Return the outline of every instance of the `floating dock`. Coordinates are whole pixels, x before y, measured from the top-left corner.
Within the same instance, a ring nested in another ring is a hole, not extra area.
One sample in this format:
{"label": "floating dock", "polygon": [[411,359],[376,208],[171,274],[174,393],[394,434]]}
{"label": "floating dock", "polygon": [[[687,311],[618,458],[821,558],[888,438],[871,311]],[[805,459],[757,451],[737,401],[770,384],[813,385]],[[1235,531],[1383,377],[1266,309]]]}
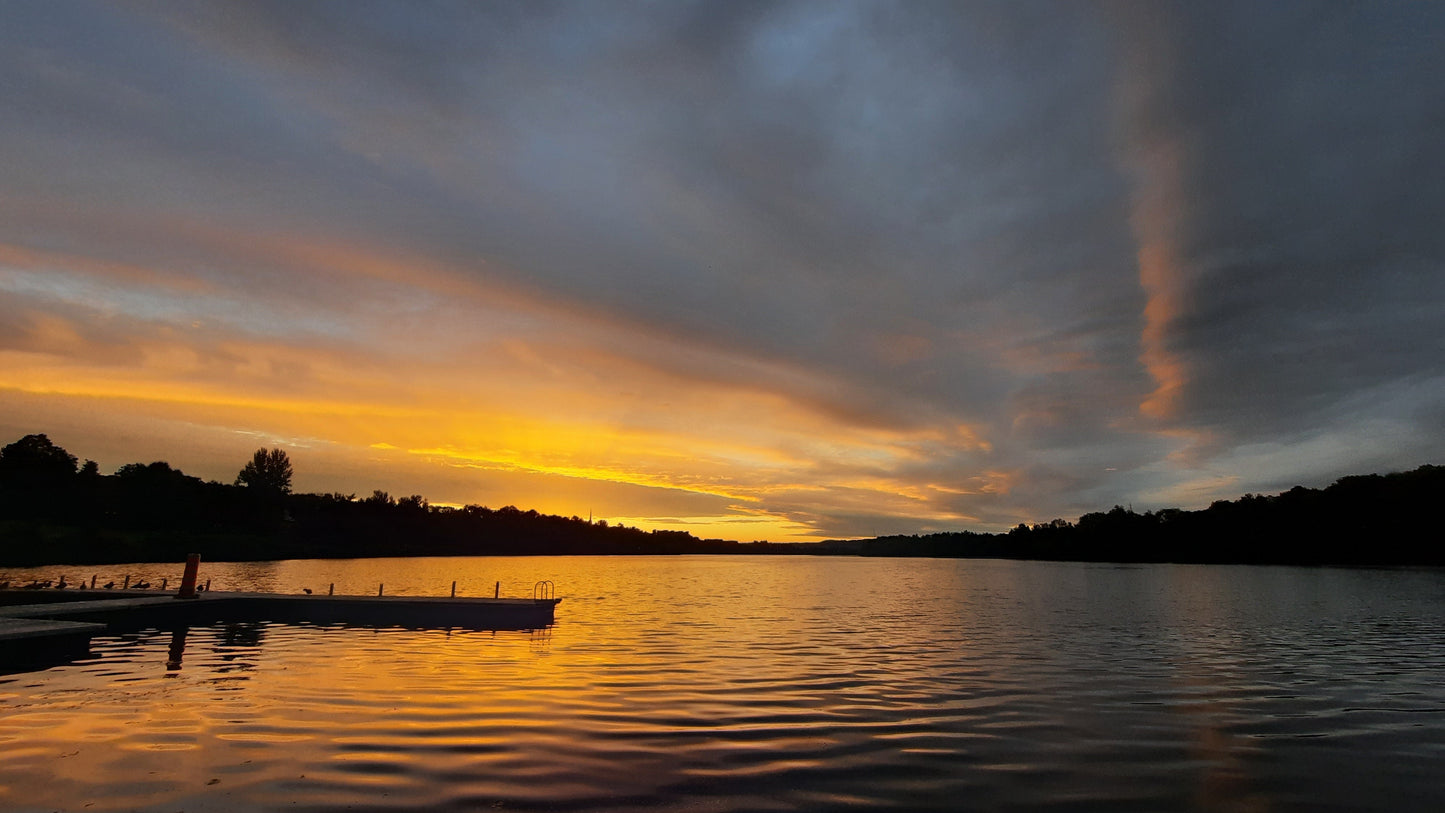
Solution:
{"label": "floating dock", "polygon": [[[372,626],[456,627],[483,629],[528,629],[551,625],[558,598],[458,598],[394,596],[325,596],[234,592],[206,592],[190,600],[155,591],[139,591],[118,595],[115,591],[75,590],[65,593],[65,599],[55,601],[53,592],[41,601],[18,604],[0,601],[0,618],[90,622],[123,628],[161,624],[203,624],[230,621],[270,621],[286,623],[353,624]],[[7,599],[30,598],[21,591],[8,591]]]}
{"label": "floating dock", "polygon": [[192,599],[179,599],[172,594],[153,591],[131,591],[127,594],[98,590],[71,590],[59,602],[49,595],[44,602],[10,605],[0,602],[0,617],[93,622],[122,627],[150,626],[160,624],[203,624],[230,621],[270,621],[286,623],[350,624],[377,626],[456,627],[483,629],[531,629],[553,624],[558,598],[496,598],[381,596],[333,596],[232,592],[205,592]]}
{"label": "floating dock", "polygon": [[0,667],[13,666],[21,668],[81,657],[88,653],[91,636],[106,631],[105,624],[41,619],[0,617]]}
{"label": "floating dock", "polygon": [[191,598],[179,598],[175,592],[85,589],[57,590],[0,589],[0,667],[37,656],[85,654],[91,635],[150,627],[168,628],[242,621],[489,630],[530,630],[552,625],[559,600],[548,589],[534,598],[502,598],[304,595],[236,592],[202,592]]}

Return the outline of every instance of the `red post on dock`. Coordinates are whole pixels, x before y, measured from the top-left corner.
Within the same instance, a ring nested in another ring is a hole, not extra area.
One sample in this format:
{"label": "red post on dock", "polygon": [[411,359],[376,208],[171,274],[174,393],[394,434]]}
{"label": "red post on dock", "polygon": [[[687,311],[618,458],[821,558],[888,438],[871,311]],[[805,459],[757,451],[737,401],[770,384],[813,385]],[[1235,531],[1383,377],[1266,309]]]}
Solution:
{"label": "red post on dock", "polygon": [[189,599],[197,598],[196,585],[200,560],[199,554],[188,554],[184,574],[178,597]]}

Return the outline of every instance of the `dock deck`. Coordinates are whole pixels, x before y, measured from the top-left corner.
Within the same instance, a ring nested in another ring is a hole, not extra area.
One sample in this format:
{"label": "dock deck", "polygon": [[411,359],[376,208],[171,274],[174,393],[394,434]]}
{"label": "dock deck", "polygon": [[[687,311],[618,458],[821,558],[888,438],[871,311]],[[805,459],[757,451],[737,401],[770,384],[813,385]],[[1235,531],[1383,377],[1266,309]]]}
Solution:
{"label": "dock deck", "polygon": [[63,592],[53,591],[4,590],[0,600],[0,665],[39,653],[88,651],[90,636],[106,632],[151,627],[175,627],[242,621],[501,630],[539,629],[553,624],[559,598],[497,598],[381,596],[330,596],[235,592],[205,592],[192,599],[179,599],[174,592],[77,589]]}
{"label": "dock deck", "polygon": [[12,618],[0,617],[0,644],[5,644],[39,638],[53,638],[63,636],[80,636],[87,637],[105,630],[105,624],[25,618]]}
{"label": "dock deck", "polygon": [[0,617],[0,674],[18,669],[22,670],[47,666],[88,654],[91,636],[106,631],[105,624],[44,619]]}
{"label": "dock deck", "polygon": [[549,625],[554,622],[555,608],[560,599],[388,596],[332,596],[239,592],[206,592],[193,599],[178,599],[171,593],[147,591],[128,594],[97,590],[73,590],[65,600],[18,604],[0,604],[0,617],[15,619],[43,619],[90,622],[122,627],[160,623],[208,623],[231,620],[357,624],[362,625],[460,627],[487,629],[530,629]]}

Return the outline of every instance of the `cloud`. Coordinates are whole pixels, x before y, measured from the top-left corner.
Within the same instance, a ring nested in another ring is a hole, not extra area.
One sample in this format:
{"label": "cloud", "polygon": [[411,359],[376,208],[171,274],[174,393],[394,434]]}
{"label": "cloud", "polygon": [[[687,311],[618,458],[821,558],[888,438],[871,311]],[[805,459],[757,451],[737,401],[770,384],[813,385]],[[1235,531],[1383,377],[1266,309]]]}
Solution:
{"label": "cloud", "polygon": [[55,2],[0,9],[0,105],[0,259],[0,384],[18,403],[103,404],[131,416],[138,456],[164,418],[211,426],[201,465],[215,465],[225,431],[312,439],[338,462],[385,458],[438,489],[432,501],[545,502],[549,493],[629,495],[614,517],[719,518],[812,537],[1011,524],[1109,507],[1308,482],[1366,467],[1405,467],[1445,455],[1442,395],[1442,132],[1439,42],[1445,15],[1429,6],[829,3],[548,4]]}
{"label": "cloud", "polygon": [[1409,375],[1440,379],[1445,365],[1425,348],[1441,346],[1444,243],[1436,226],[1445,208],[1439,185],[1445,167],[1433,146],[1445,133],[1445,94],[1432,79],[1445,65],[1432,41],[1445,27],[1445,14],[1428,7],[1384,4],[1374,8],[1295,3],[1262,8],[1249,4],[1133,9],[1125,28],[1135,46],[1124,75],[1125,139],[1139,175],[1134,219],[1141,238],[1141,282],[1150,295],[1144,356],[1158,385],[1147,410],[1223,437],[1226,444],[1349,425],[1382,403],[1349,415],[1331,414],[1341,401]]}

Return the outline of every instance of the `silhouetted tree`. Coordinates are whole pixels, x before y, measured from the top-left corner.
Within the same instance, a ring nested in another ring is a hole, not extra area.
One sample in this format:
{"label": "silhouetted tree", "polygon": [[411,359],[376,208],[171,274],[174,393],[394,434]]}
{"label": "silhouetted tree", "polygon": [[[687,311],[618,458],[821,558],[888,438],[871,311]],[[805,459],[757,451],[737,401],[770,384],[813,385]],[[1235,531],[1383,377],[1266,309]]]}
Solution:
{"label": "silhouetted tree", "polygon": [[82,507],[72,503],[75,495],[77,458],[53,443],[43,434],[30,434],[0,449],[0,515],[15,518],[59,517],[81,512]]}
{"label": "silhouetted tree", "polygon": [[252,460],[245,465],[236,478],[235,485],[244,485],[250,488],[277,493],[289,493],[291,489],[292,466],[286,453],[277,447],[269,451],[261,447],[254,454]]}
{"label": "silhouetted tree", "polygon": [[232,486],[199,480],[161,462],[127,464],[106,477],[91,460],[77,473],[76,458],[41,435],[30,435],[0,449],[0,564],[173,561],[195,550],[205,557],[244,560],[331,556],[716,553],[802,553],[876,556],[985,557],[1133,562],[1343,564],[1445,566],[1445,549],[1437,529],[1439,506],[1445,503],[1445,467],[1423,466],[1411,472],[1345,477],[1323,490],[1296,487],[1280,495],[1246,494],[1234,501],[1221,500],[1202,510],[1165,509],[1137,514],[1125,507],[1029,525],[1022,522],[1003,535],[967,531],[822,542],[805,547],[699,540],[687,533],[643,530],[544,514],[510,505],[495,510],[475,504],[458,509],[431,506],[419,493],[398,500],[380,489],[359,502],[353,494],[290,494],[291,464],[283,451],[260,449]]}
{"label": "silhouetted tree", "polygon": [[365,505],[383,507],[390,507],[396,505],[396,500],[390,496],[388,492],[378,489],[373,491],[372,495],[360,501]]}
{"label": "silhouetted tree", "polygon": [[154,529],[169,528],[188,528],[215,518],[221,511],[207,499],[204,481],[171,467],[166,461],[157,461],[147,464],[133,463],[120,466],[107,485],[110,515],[118,524],[126,527]]}
{"label": "silhouetted tree", "polygon": [[30,434],[0,449],[0,481],[9,486],[36,487],[52,487],[66,482],[76,474],[77,458],[55,444],[44,434]]}

